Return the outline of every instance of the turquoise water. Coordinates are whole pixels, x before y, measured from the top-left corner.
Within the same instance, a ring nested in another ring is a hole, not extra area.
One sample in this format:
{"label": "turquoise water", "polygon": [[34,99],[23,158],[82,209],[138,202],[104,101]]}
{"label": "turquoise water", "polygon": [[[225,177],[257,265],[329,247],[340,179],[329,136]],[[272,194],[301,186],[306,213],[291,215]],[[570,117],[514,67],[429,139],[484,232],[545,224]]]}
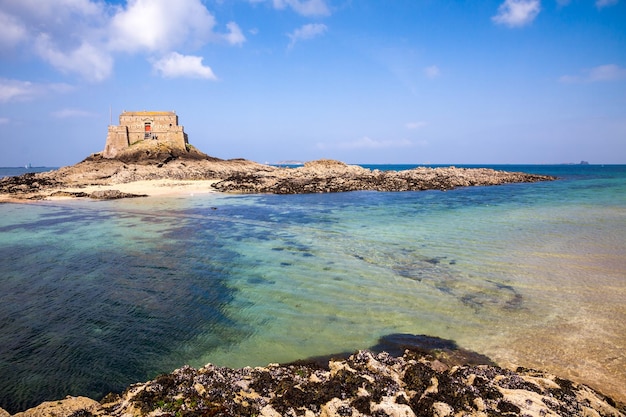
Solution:
{"label": "turquoise water", "polygon": [[560,181],[438,191],[390,193],[364,192],[304,195],[203,195],[106,201],[72,201],[25,204],[0,204],[0,376],[0,406],[14,412],[47,399],[57,399],[69,394],[97,397],[186,364],[199,367],[209,362],[233,367],[262,365],[365,348],[375,345],[380,337],[396,333],[426,334],[453,340],[463,347],[483,353],[499,363],[547,369],[565,377],[590,384],[619,399],[626,400],[626,203],[626,166],[559,166],[506,166],[502,169],[559,175]]}

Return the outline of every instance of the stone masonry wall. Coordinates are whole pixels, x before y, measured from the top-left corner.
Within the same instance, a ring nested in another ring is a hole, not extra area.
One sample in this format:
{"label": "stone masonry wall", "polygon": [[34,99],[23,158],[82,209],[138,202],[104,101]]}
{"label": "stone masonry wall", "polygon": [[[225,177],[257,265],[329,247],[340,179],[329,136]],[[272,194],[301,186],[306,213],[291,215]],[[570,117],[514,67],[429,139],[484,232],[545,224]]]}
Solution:
{"label": "stone masonry wall", "polygon": [[185,149],[188,139],[183,127],[178,125],[178,116],[173,112],[151,111],[142,111],[140,112],[123,112],[119,118],[119,126],[109,126],[106,144],[103,153],[104,158],[113,158],[120,152],[138,142],[146,140],[154,140],[161,143],[165,143],[174,148]]}

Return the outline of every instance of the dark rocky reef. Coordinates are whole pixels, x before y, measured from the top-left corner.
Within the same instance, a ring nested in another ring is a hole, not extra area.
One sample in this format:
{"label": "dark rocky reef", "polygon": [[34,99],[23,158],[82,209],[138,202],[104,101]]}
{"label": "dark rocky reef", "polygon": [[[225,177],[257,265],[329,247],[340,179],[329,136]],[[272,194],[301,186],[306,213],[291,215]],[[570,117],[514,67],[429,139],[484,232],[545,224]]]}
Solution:
{"label": "dark rocky reef", "polygon": [[[345,359],[332,359],[324,364],[314,361],[303,361],[286,365],[271,364],[266,367],[234,369],[210,365],[197,369],[186,366],[147,382],[132,385],[121,394],[109,394],[99,402],[81,397],[69,397],[62,401],[46,403],[15,416],[24,417],[61,416],[265,416],[269,417],[288,416],[380,416],[601,416],[624,417],[625,408],[588,387],[536,370],[520,368],[514,371],[501,368],[493,364],[479,364],[487,358],[480,355],[473,358],[475,363],[457,364],[470,352],[457,349],[455,345],[440,339],[423,337],[427,344],[424,348],[408,349],[398,357],[385,352],[359,351]],[[399,348],[405,338],[410,345],[412,335],[395,335],[399,339],[391,342]]]}
{"label": "dark rocky reef", "polygon": [[90,193],[82,192],[57,191],[50,194],[51,197],[63,197],[86,198],[91,198],[97,200],[110,200],[126,198],[146,197],[146,194],[138,194],[128,193],[122,192],[118,190],[98,190]]}
{"label": "dark rocky reef", "polygon": [[22,175],[18,176],[0,178],[0,193],[16,196],[31,195],[37,195],[38,192],[63,185],[52,176],[36,174],[37,173],[27,173]]}
{"label": "dark rocky reef", "polygon": [[514,172],[507,172],[481,168],[430,168],[422,167],[401,171],[386,171],[372,170],[332,160],[319,160],[306,163],[303,167],[278,169],[270,171],[248,172],[237,172],[214,185],[217,190],[227,192],[289,194],[359,191],[359,190],[388,191],[450,190],[458,187],[495,185],[508,183],[531,182],[554,180],[553,177]]}

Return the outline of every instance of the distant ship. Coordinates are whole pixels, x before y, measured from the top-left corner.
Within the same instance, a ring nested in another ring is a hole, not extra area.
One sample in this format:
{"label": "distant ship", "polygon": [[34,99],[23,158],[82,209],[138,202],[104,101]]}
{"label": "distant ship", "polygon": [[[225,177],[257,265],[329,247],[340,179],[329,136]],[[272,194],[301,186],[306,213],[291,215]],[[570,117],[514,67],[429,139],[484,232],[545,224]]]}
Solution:
{"label": "distant ship", "polygon": [[24,167],[25,169],[29,169],[32,168],[32,164],[30,163],[26,164]]}

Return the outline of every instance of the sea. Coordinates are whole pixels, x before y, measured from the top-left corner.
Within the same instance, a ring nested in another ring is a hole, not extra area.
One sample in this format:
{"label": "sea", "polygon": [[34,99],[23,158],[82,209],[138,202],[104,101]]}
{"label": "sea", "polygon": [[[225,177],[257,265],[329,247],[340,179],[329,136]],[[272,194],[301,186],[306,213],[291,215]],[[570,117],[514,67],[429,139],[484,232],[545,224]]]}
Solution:
{"label": "sea", "polygon": [[[490,168],[558,176],[557,181],[415,192],[359,192],[295,195],[233,195],[217,193],[104,201],[72,200],[0,204],[0,406],[11,413],[70,394],[97,398],[186,365],[200,367],[209,363],[230,367],[261,366],[366,349],[393,335],[424,335],[454,342],[458,346],[487,356],[500,365],[541,369],[590,386],[620,401],[626,401],[626,165],[503,165]],[[363,165],[368,168],[385,170],[413,168],[409,165]],[[0,168],[0,176],[22,174],[25,168]]]}

